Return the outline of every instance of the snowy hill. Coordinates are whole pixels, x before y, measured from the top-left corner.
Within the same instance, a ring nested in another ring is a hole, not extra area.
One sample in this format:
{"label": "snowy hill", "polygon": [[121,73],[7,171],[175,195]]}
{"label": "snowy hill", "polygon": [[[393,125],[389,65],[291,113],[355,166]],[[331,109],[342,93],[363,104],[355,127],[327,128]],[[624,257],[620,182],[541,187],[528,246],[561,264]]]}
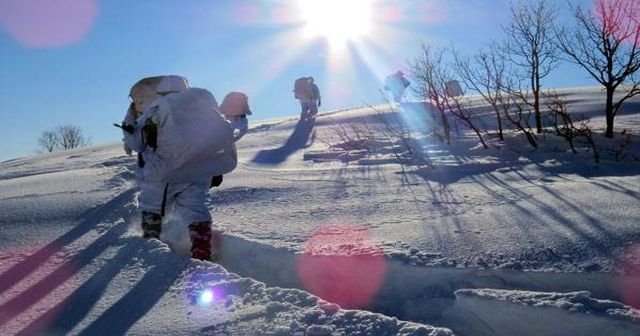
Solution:
{"label": "snowy hill", "polygon": [[[576,155],[562,139],[552,134],[539,135],[539,149],[530,148],[522,135],[509,131],[504,142],[487,135],[488,149],[483,149],[470,131],[459,125],[449,146],[424,131],[430,120],[418,102],[399,107],[375,106],[322,114],[313,122],[299,122],[297,118],[261,123],[239,142],[240,166],[212,191],[208,206],[216,223],[225,230],[219,264],[187,259],[188,237],[177,213],[166,224],[160,241],[140,238],[134,157],[125,156],[119,143],[0,162],[0,334],[165,335],[188,334],[235,335],[597,335],[631,335],[640,331],[640,300],[640,114],[640,100],[631,100],[616,119],[617,137],[612,140],[596,136],[601,158],[597,165],[587,144],[578,143]],[[603,127],[601,91],[579,87],[562,91],[575,115],[587,115],[596,134]],[[484,127],[491,128],[491,120],[480,100],[474,100]]]}

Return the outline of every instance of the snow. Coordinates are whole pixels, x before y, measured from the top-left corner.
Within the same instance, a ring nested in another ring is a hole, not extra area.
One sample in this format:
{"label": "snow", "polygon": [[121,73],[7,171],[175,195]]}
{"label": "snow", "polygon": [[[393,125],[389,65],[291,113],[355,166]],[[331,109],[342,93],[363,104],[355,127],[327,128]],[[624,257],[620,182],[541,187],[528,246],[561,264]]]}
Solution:
{"label": "snow", "polygon": [[[455,292],[457,302],[444,314],[458,321],[465,321],[466,325],[459,327],[466,328],[474,335],[603,335],[634,335],[640,333],[640,312],[634,310],[630,307],[614,301],[593,299],[589,292],[552,293],[487,289],[463,289]],[[544,321],[544,323],[530,324],[532,320]],[[463,314],[468,314],[466,318],[462,318]]]}
{"label": "snow", "polygon": [[521,291],[515,291],[488,289],[465,289],[459,290],[454,293],[459,297],[465,296],[470,297],[476,296],[480,298],[491,299],[508,302],[513,304],[540,307],[553,307],[565,310],[569,312],[580,313],[605,315],[632,322],[640,322],[640,312],[634,311],[630,307],[618,302],[607,300],[598,300],[590,297],[590,293],[585,291],[564,293],[552,293]]}
{"label": "snow", "polygon": [[[179,213],[169,215],[160,240],[144,241],[140,236],[134,157],[126,156],[119,143],[9,160],[0,165],[0,334],[165,335],[185,334],[280,335],[553,335],[557,334],[630,335],[639,332],[640,282],[640,137],[640,100],[629,101],[616,119],[616,139],[597,138],[603,160],[596,165],[589,148],[578,142],[578,154],[572,154],[564,140],[549,134],[539,137],[540,148],[532,149],[521,135],[507,131],[505,142],[488,137],[489,149],[482,148],[470,132],[460,126],[450,146],[420,131],[426,121],[415,103],[355,108],[321,114],[315,121],[300,123],[296,117],[253,122],[251,131],[238,143],[239,165],[210,196],[208,206],[216,224],[225,230],[218,264],[188,259],[189,240]],[[592,116],[590,126],[602,131],[602,91],[591,88],[569,88],[558,90],[570,101],[573,113]],[[394,136],[387,126],[401,117],[409,123],[404,140]],[[419,159],[404,150],[406,144],[423,154]],[[484,114],[483,124],[491,126],[491,113]],[[486,109],[478,98],[470,98],[480,110]],[[631,143],[622,143],[622,128]]]}

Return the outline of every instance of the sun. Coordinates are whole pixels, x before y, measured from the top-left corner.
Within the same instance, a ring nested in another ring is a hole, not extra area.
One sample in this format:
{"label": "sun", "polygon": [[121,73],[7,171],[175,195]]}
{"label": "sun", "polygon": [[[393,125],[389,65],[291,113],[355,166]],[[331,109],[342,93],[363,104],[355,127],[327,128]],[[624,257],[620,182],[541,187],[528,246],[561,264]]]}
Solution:
{"label": "sun", "polygon": [[332,44],[341,44],[354,39],[365,36],[370,33],[372,24],[372,5],[371,0],[299,0],[300,12],[305,25],[305,35],[309,38],[321,36],[325,38]]}

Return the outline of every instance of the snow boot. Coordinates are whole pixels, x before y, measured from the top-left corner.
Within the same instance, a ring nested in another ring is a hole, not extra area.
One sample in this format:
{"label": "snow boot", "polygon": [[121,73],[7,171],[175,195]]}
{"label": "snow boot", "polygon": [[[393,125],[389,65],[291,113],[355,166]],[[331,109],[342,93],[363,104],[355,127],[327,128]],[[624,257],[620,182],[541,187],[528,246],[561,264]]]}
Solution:
{"label": "snow boot", "polygon": [[195,222],[189,225],[190,238],[192,243],[191,250],[192,258],[200,260],[211,260],[212,253],[211,248],[211,237],[212,239],[211,222]]}
{"label": "snow boot", "polygon": [[161,232],[161,222],[162,218],[161,215],[155,213],[143,211],[142,216],[141,225],[143,233],[143,238],[148,239],[154,238],[158,240]]}

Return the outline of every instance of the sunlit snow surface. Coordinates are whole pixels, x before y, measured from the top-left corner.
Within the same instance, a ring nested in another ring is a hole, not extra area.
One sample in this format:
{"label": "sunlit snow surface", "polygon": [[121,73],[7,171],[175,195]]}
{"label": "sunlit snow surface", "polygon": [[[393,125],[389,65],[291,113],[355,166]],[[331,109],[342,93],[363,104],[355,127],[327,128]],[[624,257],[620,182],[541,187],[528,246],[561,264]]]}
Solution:
{"label": "sunlit snow surface", "polygon": [[[253,124],[252,131],[239,142],[240,165],[211,193],[208,205],[217,226],[225,229],[218,264],[189,260],[186,227],[177,212],[168,215],[160,241],[140,239],[134,159],[123,154],[120,143],[5,161],[0,166],[0,334],[165,335],[186,334],[281,335],[305,334],[314,335],[448,335],[450,329],[461,335],[485,334],[567,334],[602,327],[611,335],[628,335],[639,331],[637,313],[639,285],[640,205],[640,121],[638,100],[630,100],[616,119],[616,139],[600,138],[602,162],[597,165],[584,146],[574,155],[563,140],[549,134],[539,137],[540,149],[531,149],[523,138],[509,131],[504,143],[488,137],[490,149],[483,149],[471,133],[459,127],[450,146],[422,133],[427,120],[419,103],[402,104],[401,109],[381,106],[321,114],[315,122],[301,123],[295,118]],[[400,144],[388,137],[380,120],[408,120],[413,127],[411,140],[431,165],[417,164],[395,151]],[[598,89],[572,89],[565,92],[576,114],[590,115],[596,132],[602,127],[602,95]],[[373,132],[368,151],[342,131],[358,131],[365,127]],[[532,324],[552,326],[538,333],[525,329]],[[615,157],[629,138],[619,163]],[[490,113],[486,113],[485,125],[491,125]]]}

